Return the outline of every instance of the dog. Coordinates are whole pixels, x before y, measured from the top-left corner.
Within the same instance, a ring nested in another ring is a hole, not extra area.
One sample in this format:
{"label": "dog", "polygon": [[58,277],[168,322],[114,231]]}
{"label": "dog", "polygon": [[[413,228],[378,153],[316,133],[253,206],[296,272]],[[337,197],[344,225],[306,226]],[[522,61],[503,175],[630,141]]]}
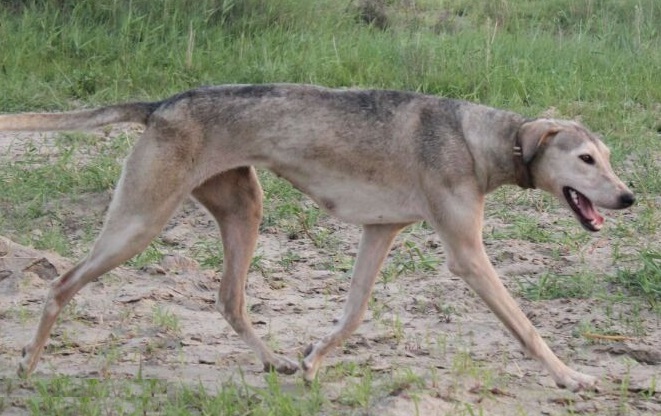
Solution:
{"label": "dog", "polygon": [[[266,369],[291,374],[301,369],[305,380],[314,380],[324,357],[359,326],[376,278],[397,233],[405,227],[423,219],[433,226],[445,246],[449,271],[462,278],[480,296],[526,350],[544,366],[558,386],[574,390],[597,389],[597,378],[570,369],[552,352],[503,285],[483,249],[482,234],[485,195],[504,184],[549,191],[567,206],[586,230],[599,231],[605,220],[596,207],[621,210],[634,204],[635,196],[611,169],[608,149],[601,140],[578,122],[549,119],[527,119],[518,114],[473,103],[402,91],[347,89],[330,89],[311,85],[277,84],[269,85],[229,85],[197,88],[158,102],[137,102],[63,113],[0,114],[0,131],[45,131],[90,129],[114,123],[139,123],[146,128],[127,158],[101,231],[88,256],[52,283],[35,336],[23,349],[18,374],[25,377],[34,370],[59,312],[83,286],[144,250],[187,196],[192,195],[218,221],[223,245],[224,265],[216,306],[240,337],[254,350]],[[247,273],[255,246],[262,213],[262,192],[254,167],[270,169],[313,199],[321,208],[341,220],[362,225],[363,231],[342,319],[329,334],[307,348],[300,363],[275,353],[256,335],[247,314],[245,296]]]}

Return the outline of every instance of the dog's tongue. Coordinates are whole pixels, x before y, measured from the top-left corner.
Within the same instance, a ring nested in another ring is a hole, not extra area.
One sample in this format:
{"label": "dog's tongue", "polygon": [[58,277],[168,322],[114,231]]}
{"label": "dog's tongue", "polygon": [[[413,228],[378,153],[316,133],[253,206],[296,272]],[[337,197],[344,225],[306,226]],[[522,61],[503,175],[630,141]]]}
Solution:
{"label": "dog's tongue", "polygon": [[590,222],[595,226],[600,227],[604,222],[604,218],[600,214],[595,208],[591,201],[584,196],[578,192],[578,206],[580,210],[583,217]]}

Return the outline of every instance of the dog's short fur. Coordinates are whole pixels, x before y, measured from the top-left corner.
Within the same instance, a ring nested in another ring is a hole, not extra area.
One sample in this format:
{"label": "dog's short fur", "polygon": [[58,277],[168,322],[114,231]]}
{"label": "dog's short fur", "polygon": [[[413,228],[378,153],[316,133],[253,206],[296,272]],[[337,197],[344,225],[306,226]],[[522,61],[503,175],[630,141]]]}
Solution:
{"label": "dog's short fur", "polygon": [[557,385],[575,390],[595,387],[596,378],[572,370],[555,356],[505,289],[485,253],[482,242],[482,226],[485,194],[504,184],[541,188],[565,202],[586,229],[597,231],[604,221],[594,206],[620,210],[633,204],[633,194],[611,170],[608,149],[595,135],[576,122],[547,119],[526,120],[520,115],[470,103],[407,92],[368,90],[336,90],[304,85],[240,85],[199,88],[156,103],[132,103],[70,113],[0,115],[0,130],[68,130],[92,128],[117,122],[136,122],[147,127],[127,159],[101,234],[87,257],[53,282],[35,338],[24,348],[19,373],[25,376],[34,370],[55,320],[64,305],[87,283],[141,252],[158,233],[185,197],[191,194],[216,218],[221,231],[225,262],[216,306],[243,340],[256,352],[266,368],[289,374],[298,370],[299,363],[273,353],[255,333],[246,312],[244,287],[262,213],[262,193],[253,166],[268,168],[314,199],[328,213],[364,228],[343,318],[327,336],[308,348],[301,364],[305,379],[313,380],[325,355],[348,337],[360,323],[377,274],[396,234],[407,225],[424,219],[436,229],[445,246],[450,271],[464,279],[482,298],[529,353],[547,368]]}

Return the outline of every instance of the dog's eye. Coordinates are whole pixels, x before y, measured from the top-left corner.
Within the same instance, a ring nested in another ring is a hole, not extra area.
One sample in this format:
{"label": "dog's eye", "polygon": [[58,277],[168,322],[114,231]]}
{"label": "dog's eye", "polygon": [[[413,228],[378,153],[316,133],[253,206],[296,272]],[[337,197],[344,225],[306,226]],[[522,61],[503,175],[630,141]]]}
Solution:
{"label": "dog's eye", "polygon": [[595,161],[592,156],[588,155],[589,154],[585,154],[579,156],[581,160],[590,165],[592,165],[596,162]]}

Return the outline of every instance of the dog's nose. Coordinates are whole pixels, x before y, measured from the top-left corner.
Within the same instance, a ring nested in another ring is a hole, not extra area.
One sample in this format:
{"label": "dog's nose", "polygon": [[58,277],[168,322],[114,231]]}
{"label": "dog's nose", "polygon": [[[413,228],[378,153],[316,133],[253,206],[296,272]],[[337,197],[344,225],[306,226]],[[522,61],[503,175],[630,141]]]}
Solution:
{"label": "dog's nose", "polygon": [[620,195],[620,203],[623,208],[625,208],[631,206],[635,201],[635,197],[633,193],[629,192]]}

